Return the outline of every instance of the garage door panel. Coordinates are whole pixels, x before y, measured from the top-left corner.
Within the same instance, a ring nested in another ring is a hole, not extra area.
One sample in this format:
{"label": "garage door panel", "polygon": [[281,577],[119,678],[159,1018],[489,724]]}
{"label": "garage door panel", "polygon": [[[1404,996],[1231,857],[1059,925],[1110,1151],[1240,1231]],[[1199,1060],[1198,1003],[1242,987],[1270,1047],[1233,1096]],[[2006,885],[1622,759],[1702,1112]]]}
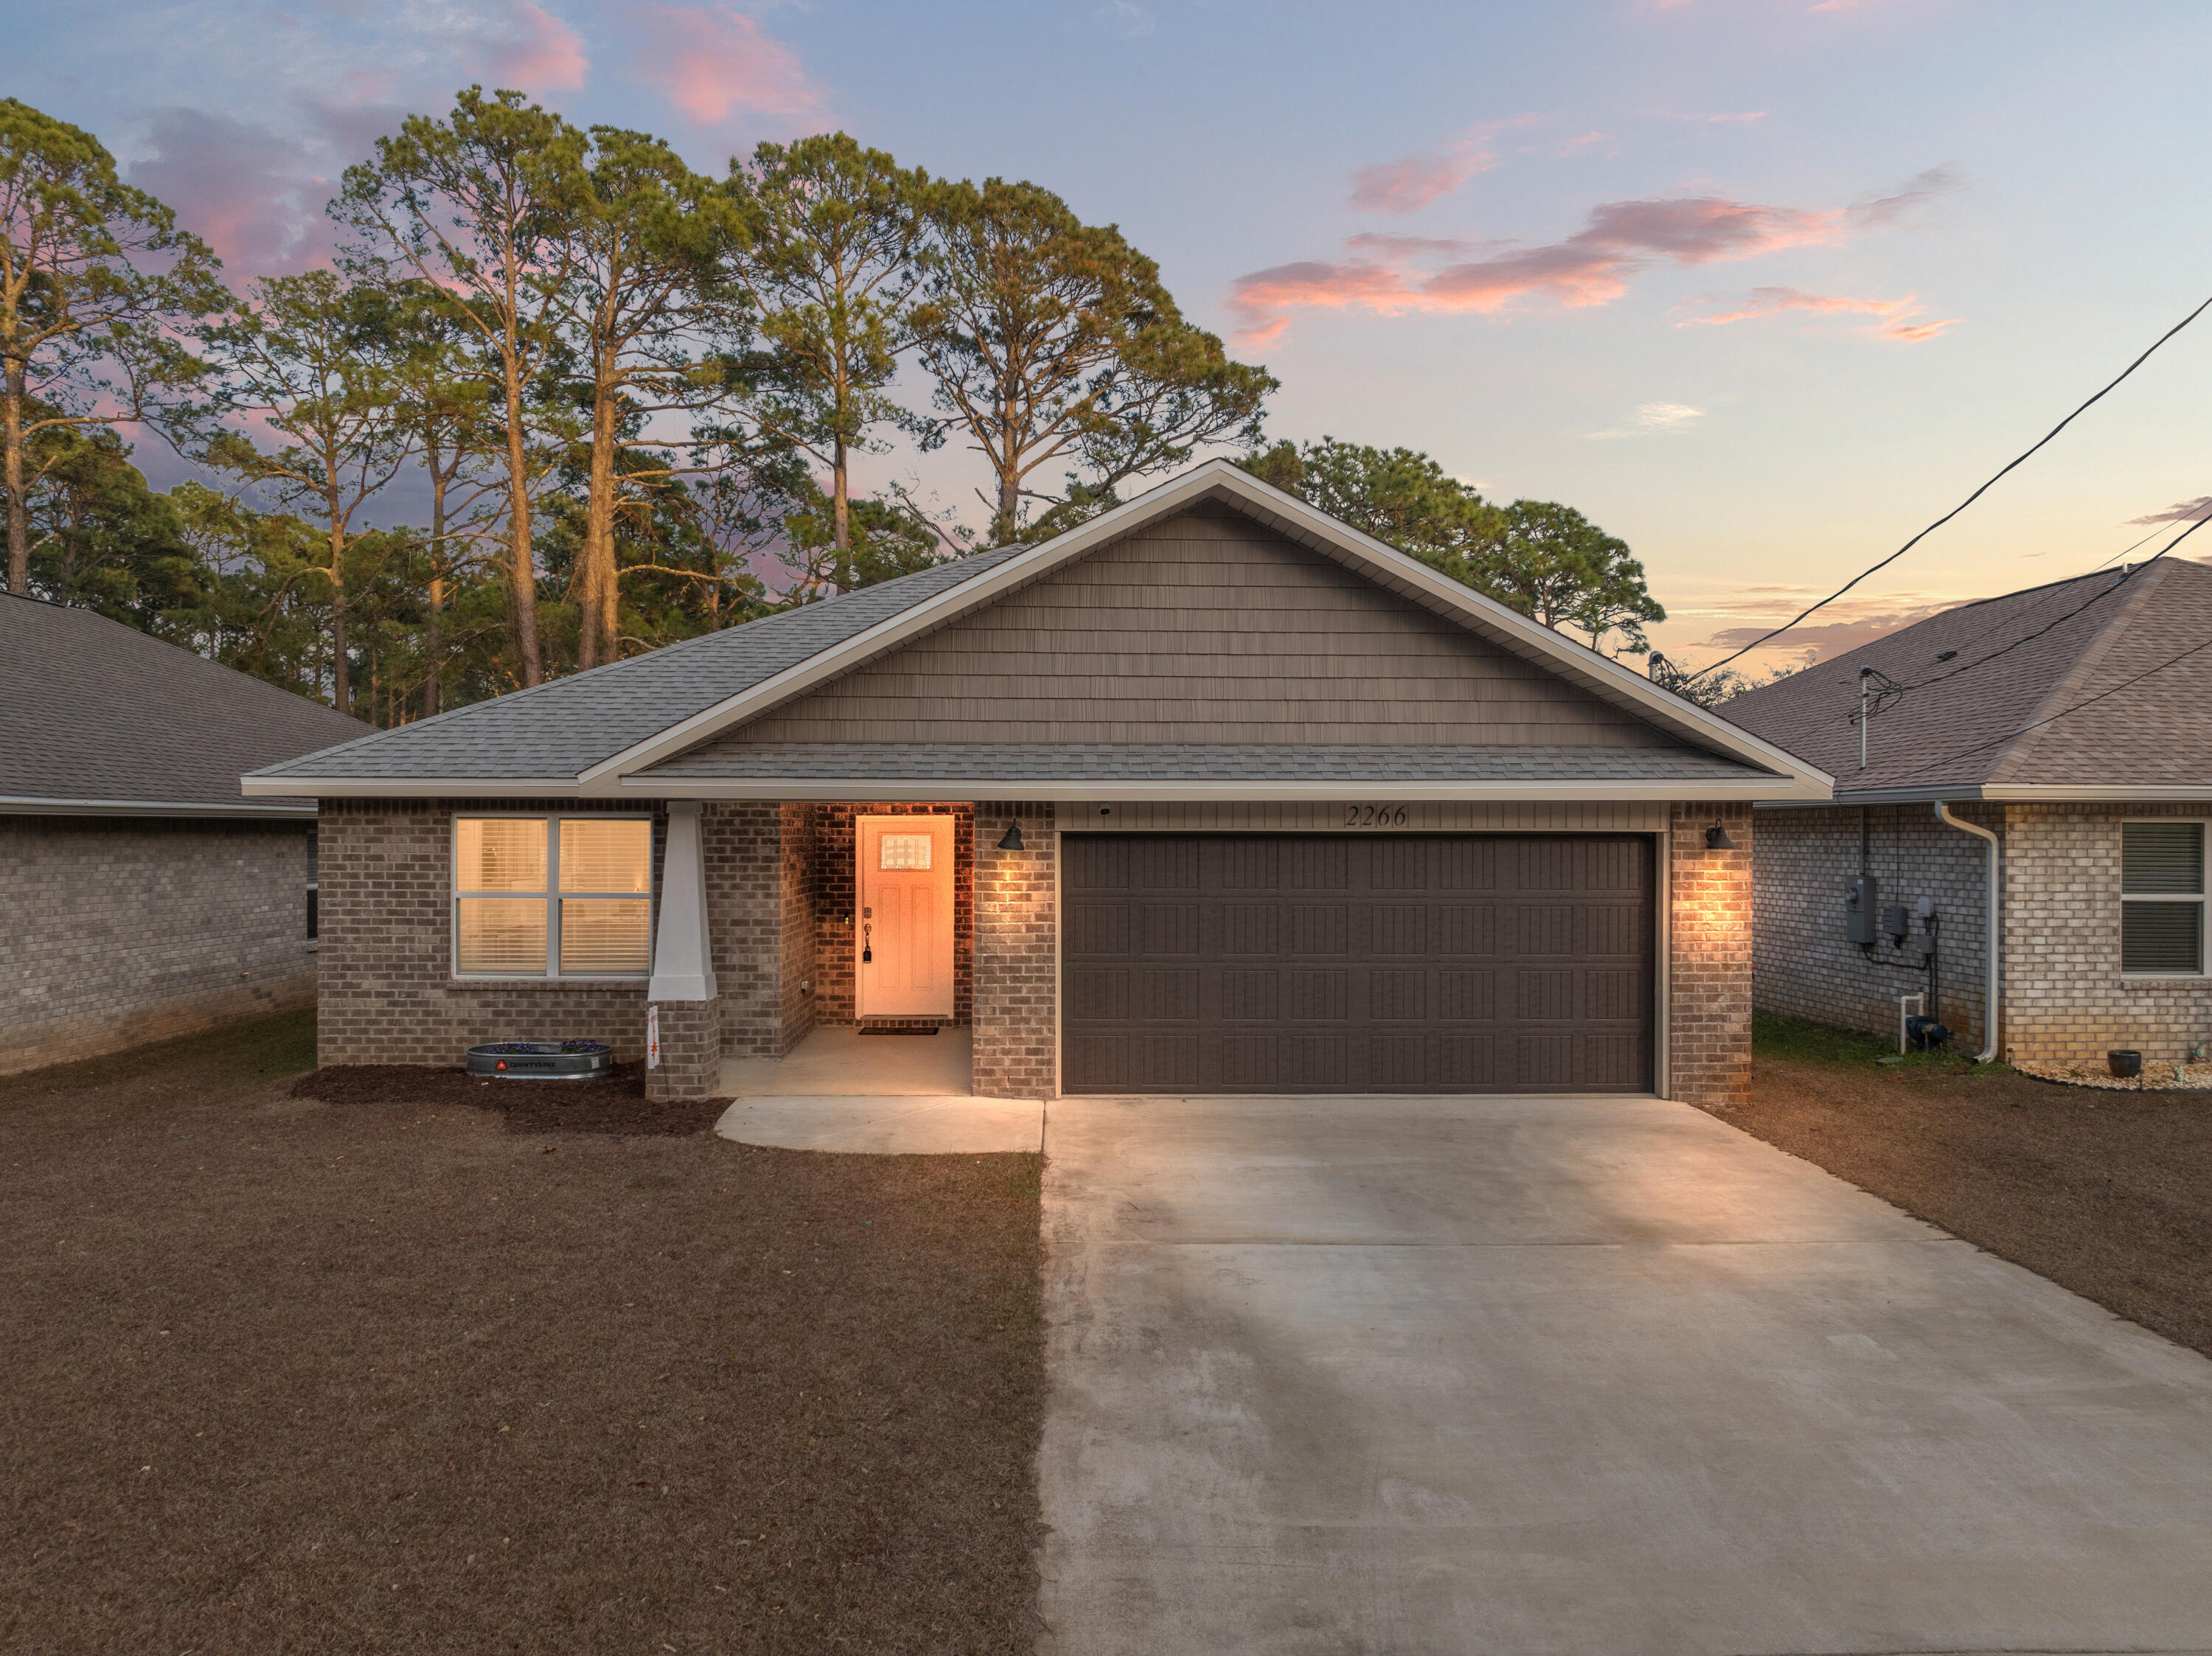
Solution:
{"label": "garage door panel", "polygon": [[1495,1018],[1495,970],[1485,969],[1444,969],[1437,974],[1437,1002],[1435,1015],[1442,1023],[1488,1023]]}
{"label": "garage door panel", "polygon": [[1294,1022],[1342,1022],[1350,1016],[1349,972],[1342,969],[1325,970],[1292,968],[1285,972],[1289,1018]]}
{"label": "garage door panel", "polygon": [[1200,1017],[1200,974],[1196,968],[1166,969],[1156,968],[1139,968],[1132,969],[1132,1015],[1139,1022],[1193,1022]]}
{"label": "garage door panel", "polygon": [[1344,904],[1315,904],[1300,902],[1289,906],[1287,952],[1291,957],[1340,956],[1351,952],[1350,906]]}
{"label": "garage door panel", "polygon": [[1069,835],[1064,870],[1065,1084],[1070,1091],[1638,1091],[1650,1084],[1653,976],[1652,842],[1638,836]]}
{"label": "garage door panel", "polygon": [[1430,973],[1427,968],[1399,968],[1375,967],[1368,969],[1365,1016],[1370,1022],[1419,1020],[1426,1018]]}
{"label": "garage door panel", "polygon": [[1430,913],[1425,905],[1393,901],[1374,903],[1367,911],[1370,918],[1368,954],[1376,956],[1424,956],[1431,950]]}
{"label": "garage door panel", "polygon": [[1200,955],[1200,951],[1203,909],[1196,903],[1145,903],[1139,911],[1138,952],[1148,957]]}
{"label": "garage door panel", "polygon": [[1276,1022],[1280,1016],[1280,974],[1274,968],[1225,968],[1220,974],[1222,990],[1221,1017],[1231,1022]]}
{"label": "garage door panel", "polygon": [[1223,955],[1274,959],[1281,953],[1282,910],[1279,902],[1263,903],[1231,902],[1221,905],[1218,910],[1219,939],[1217,946]]}
{"label": "garage door panel", "polygon": [[1125,906],[1086,901],[1064,904],[1066,933],[1064,947],[1070,959],[1127,956],[1130,953],[1133,932],[1132,912]]}

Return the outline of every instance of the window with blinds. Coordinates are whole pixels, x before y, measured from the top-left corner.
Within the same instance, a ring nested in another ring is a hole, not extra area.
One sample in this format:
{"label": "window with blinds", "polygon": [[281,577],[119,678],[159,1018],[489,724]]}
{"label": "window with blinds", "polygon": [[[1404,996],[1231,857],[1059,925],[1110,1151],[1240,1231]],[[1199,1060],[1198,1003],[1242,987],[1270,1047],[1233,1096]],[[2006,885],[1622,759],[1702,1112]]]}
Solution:
{"label": "window with blinds", "polygon": [[455,819],[455,965],[464,976],[642,977],[650,972],[652,829],[649,819],[594,817],[466,817]]}
{"label": "window with blinds", "polygon": [[2177,822],[2134,822],[2123,823],[2122,912],[2122,962],[2124,973],[2162,975],[2202,974],[2204,969],[2204,823]]}

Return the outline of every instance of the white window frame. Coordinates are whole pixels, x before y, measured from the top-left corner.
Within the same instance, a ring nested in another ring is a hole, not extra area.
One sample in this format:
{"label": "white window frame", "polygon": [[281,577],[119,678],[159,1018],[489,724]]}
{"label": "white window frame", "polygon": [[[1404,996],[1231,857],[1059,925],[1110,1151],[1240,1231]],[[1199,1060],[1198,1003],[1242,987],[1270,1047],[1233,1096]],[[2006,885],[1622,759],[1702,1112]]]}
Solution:
{"label": "white window frame", "polygon": [[[2123,980],[2130,981],[2200,982],[2212,977],[2212,819],[2191,816],[2142,816],[2123,818],[2120,850],[2121,924],[2119,943]],[[2195,825],[2200,829],[2203,862],[2199,890],[2197,894],[2169,893],[2128,894],[2124,889],[2124,829],[2129,824]],[[2124,910],[2128,904],[2163,902],[2196,902],[2199,910],[2199,968],[2196,973],[2127,971],[2124,968]]]}
{"label": "white window frame", "polygon": [[[464,983],[644,983],[650,979],[658,889],[650,837],[651,813],[574,811],[535,812],[531,811],[456,811],[449,817],[448,916],[450,978]],[[647,969],[635,974],[563,974],[559,968],[562,899],[609,898],[635,901],[642,896],[648,905]],[[545,970],[538,973],[464,972],[459,968],[460,901],[465,897],[519,897],[544,901],[547,905],[547,955]],[[648,826],[647,889],[644,892],[563,892],[559,886],[560,823],[564,820],[645,822]],[[546,889],[541,892],[464,890],[459,884],[458,822],[464,820],[529,820],[547,825]]]}

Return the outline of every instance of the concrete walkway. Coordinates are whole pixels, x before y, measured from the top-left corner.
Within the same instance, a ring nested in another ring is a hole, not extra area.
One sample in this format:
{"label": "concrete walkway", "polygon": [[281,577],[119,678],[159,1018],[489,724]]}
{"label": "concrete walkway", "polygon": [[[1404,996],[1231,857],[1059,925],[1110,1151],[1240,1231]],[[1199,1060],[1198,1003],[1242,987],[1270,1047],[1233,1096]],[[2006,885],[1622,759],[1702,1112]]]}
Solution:
{"label": "concrete walkway", "polygon": [[1054,1101],[1046,1190],[1051,1397],[1043,1449],[1046,1647],[1055,1656],[1343,1656],[1349,1652],[1585,1656],[2212,1650],[2212,1365],[1688,1107],[1646,1100],[1333,1100]]}
{"label": "concrete walkway", "polygon": [[969,1096],[890,1095],[817,1095],[739,1098],[716,1120],[715,1133],[732,1141],[771,1147],[871,1154],[982,1154],[1007,1151],[1037,1152],[1042,1146],[1044,1106],[1038,1101],[1010,1101]]}
{"label": "concrete walkway", "polygon": [[739,1098],[756,1096],[968,1095],[972,1089],[972,1029],[964,1027],[943,1028],[934,1034],[861,1034],[854,1025],[827,1025],[814,1029],[782,1058],[726,1058],[721,1063],[717,1095]]}

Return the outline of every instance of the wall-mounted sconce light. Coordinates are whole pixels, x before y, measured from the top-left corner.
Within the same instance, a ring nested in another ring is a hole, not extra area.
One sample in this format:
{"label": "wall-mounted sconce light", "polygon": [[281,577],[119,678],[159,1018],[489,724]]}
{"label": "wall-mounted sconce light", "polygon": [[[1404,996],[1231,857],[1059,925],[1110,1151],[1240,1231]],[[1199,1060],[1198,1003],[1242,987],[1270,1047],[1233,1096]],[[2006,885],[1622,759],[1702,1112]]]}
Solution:
{"label": "wall-mounted sconce light", "polygon": [[1726,851],[1738,848],[1723,825],[1717,822],[1705,829],[1705,845],[1708,849]]}
{"label": "wall-mounted sconce light", "polygon": [[1006,834],[997,843],[997,847],[1001,850],[1019,852],[1024,848],[1018,821],[1011,825]]}

